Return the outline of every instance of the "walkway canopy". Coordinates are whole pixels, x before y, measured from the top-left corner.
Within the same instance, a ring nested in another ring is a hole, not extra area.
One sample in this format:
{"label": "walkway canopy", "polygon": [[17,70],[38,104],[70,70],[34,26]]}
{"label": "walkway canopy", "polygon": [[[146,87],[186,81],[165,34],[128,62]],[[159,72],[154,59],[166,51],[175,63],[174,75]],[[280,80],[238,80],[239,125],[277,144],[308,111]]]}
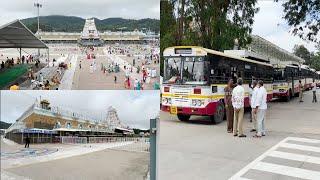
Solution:
{"label": "walkway canopy", "polygon": [[44,43],[31,32],[20,20],[16,20],[12,22],[1,26],[0,27],[0,48],[44,48],[48,49],[47,45]]}

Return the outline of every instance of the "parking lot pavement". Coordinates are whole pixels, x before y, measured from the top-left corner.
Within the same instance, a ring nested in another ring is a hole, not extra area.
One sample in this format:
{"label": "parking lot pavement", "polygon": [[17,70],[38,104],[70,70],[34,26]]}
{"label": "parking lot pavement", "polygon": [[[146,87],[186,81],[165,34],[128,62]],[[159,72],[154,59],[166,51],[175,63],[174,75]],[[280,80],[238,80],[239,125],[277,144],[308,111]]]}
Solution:
{"label": "parking lot pavement", "polygon": [[[320,103],[312,103],[311,91],[303,93],[305,94],[303,103],[299,103],[297,97],[289,102],[274,101],[268,104],[269,108],[267,114],[266,122],[267,136],[260,139],[252,138],[254,134],[249,132],[252,126],[249,120],[249,113],[245,113],[244,131],[248,138],[243,138],[233,137],[232,134],[227,133],[226,122],[215,125],[211,124],[208,118],[204,117],[194,117],[188,122],[181,122],[176,117],[164,112],[160,112],[160,124],[159,161],[159,179],[212,179],[223,180],[231,178],[245,167],[267,151],[285,139],[291,137],[320,140]],[[271,151],[273,156],[281,156],[281,158],[268,156],[264,159],[256,169],[251,169],[244,174],[242,178],[253,179],[259,178],[259,173],[266,175],[266,180],[268,177],[283,178],[302,178],[295,176],[290,176],[272,172],[260,172],[262,168],[266,168],[270,163],[282,165],[277,167],[282,169],[282,166],[297,167],[303,170],[316,171],[320,169],[313,169],[315,163],[311,164],[303,161],[291,162],[292,160],[283,158],[284,153],[293,153],[289,156],[296,158],[300,151],[295,148],[301,145],[306,146],[307,142],[289,140],[287,143],[291,145],[291,149],[284,147],[277,149],[280,153]],[[311,156],[318,157],[320,153],[314,152],[307,154],[302,152],[303,157]],[[307,166],[312,168],[303,168],[299,163]],[[319,145],[311,144],[316,150]],[[317,163],[316,168],[320,167]],[[318,98],[320,92],[318,89]]]}

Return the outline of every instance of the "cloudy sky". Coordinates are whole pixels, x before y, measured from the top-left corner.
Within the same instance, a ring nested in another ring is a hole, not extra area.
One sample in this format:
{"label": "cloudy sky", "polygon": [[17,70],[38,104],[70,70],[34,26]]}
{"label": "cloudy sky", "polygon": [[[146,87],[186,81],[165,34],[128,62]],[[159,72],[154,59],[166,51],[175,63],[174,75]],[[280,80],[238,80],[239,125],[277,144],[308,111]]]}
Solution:
{"label": "cloudy sky", "polygon": [[276,3],[272,0],[258,0],[257,7],[260,7],[260,11],[256,14],[254,19],[255,21],[253,27],[253,34],[258,35],[288,51],[291,52],[295,44],[303,44],[310,51],[316,51],[315,45],[317,44],[311,42],[305,41],[296,36],[291,35],[290,31],[291,27],[287,26],[286,21],[282,17],[284,16],[282,4],[282,0],[278,2],[280,3]]}
{"label": "cloudy sky", "polygon": [[35,102],[37,98],[47,99],[51,102],[51,106],[58,106],[72,111],[85,113],[98,118],[105,117],[108,107],[112,106],[117,109],[118,115],[120,119],[125,124],[134,127],[148,129],[149,127],[149,120],[159,115],[159,91],[129,91],[123,90],[113,91],[108,91],[1,91],[1,120],[3,121],[12,123],[29,107]]}
{"label": "cloudy sky", "polygon": [[[37,1],[43,5],[40,11],[40,15],[59,15],[78,16],[83,18],[96,17],[102,19],[112,17],[120,17],[134,19],[149,18],[153,18],[160,19],[160,0],[92,0],[39,0]],[[34,4],[37,0],[5,0],[1,0],[0,7],[0,25],[7,23],[16,19],[20,19],[37,16],[37,11]]]}

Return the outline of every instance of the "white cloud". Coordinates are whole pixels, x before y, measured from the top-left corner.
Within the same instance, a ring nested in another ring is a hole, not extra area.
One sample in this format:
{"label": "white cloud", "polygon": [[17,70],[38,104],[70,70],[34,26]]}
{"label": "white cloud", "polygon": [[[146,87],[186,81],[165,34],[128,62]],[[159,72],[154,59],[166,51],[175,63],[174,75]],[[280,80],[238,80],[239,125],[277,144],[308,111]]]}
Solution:
{"label": "white cloud", "polygon": [[145,128],[145,129],[149,128],[149,119],[156,117],[159,113],[159,91],[136,91],[117,90],[113,91],[16,91],[1,91],[1,120],[7,122],[13,122],[31,105],[35,102],[36,98],[48,99],[51,103],[52,106],[58,106],[66,109],[91,115],[99,119],[105,117],[108,107],[112,106],[117,109],[120,120],[132,127]]}
{"label": "white cloud", "polygon": [[316,50],[315,46],[316,44],[312,42],[306,41],[301,39],[297,36],[292,35],[290,32],[290,28],[286,23],[286,21],[282,18],[284,14],[283,13],[282,1],[277,3],[273,1],[267,1],[259,0],[257,6],[260,7],[260,11],[255,15],[254,19],[253,30],[253,34],[258,35],[273,43],[282,48],[292,53],[293,48],[295,44],[303,44],[310,51],[314,51]]}

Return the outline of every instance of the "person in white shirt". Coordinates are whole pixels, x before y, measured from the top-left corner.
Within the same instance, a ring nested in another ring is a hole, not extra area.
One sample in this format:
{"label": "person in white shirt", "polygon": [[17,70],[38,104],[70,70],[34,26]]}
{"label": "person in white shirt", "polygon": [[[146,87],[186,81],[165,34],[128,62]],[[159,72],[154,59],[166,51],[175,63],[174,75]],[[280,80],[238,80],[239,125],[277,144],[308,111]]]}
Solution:
{"label": "person in white shirt", "polygon": [[138,84],[138,79],[136,78],[134,82],[134,90],[137,90]]}
{"label": "person in white shirt", "polygon": [[253,124],[253,126],[250,132],[253,132],[257,130],[257,117],[255,111],[256,105],[255,105],[257,97],[257,95],[259,88],[257,85],[257,81],[254,80],[252,83],[253,91],[252,89],[252,94],[250,99],[251,113]]}
{"label": "person in white shirt", "polygon": [[257,117],[257,132],[255,136],[254,137],[260,138],[261,136],[265,136],[265,116],[267,108],[267,92],[263,85],[263,81],[259,80],[261,81],[258,81],[258,86],[259,88],[257,92],[257,95],[255,103],[255,113]]}
{"label": "person in white shirt", "polygon": [[240,77],[237,81],[237,86],[233,89],[232,94],[232,105],[234,109],[233,131],[233,133],[234,136],[242,137],[246,137],[247,136],[243,134],[243,124],[244,106],[244,102],[245,92],[243,87],[242,86],[243,81]]}
{"label": "person in white shirt", "polygon": [[312,87],[313,97],[312,103],[315,102],[316,103],[317,102],[316,91],[317,86],[315,85],[317,85],[314,79],[313,80],[312,86],[314,87]]}

